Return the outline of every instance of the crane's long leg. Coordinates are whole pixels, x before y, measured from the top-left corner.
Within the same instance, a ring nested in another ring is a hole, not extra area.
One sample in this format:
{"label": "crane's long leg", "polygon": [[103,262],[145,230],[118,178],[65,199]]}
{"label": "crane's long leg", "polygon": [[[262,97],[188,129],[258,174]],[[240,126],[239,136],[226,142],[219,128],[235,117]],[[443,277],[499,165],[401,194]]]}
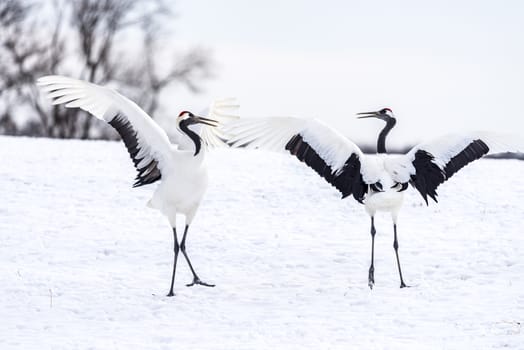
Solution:
{"label": "crane's long leg", "polygon": [[374,218],[375,217],[371,216],[371,236],[372,240],[371,251],[371,264],[369,269],[368,282],[368,286],[372,289],[374,285],[374,242],[376,231],[374,224]]}
{"label": "crane's long leg", "polygon": [[393,246],[395,250],[398,268],[400,279],[401,285],[400,283],[400,288],[403,288],[408,286],[404,283],[401,269],[398,252],[398,246],[399,248],[397,237],[397,227],[395,222],[394,224],[394,241]]}
{"label": "crane's long leg", "polygon": [[188,264],[193,275],[193,282],[189,284],[187,284],[188,287],[192,286],[196,284],[205,286],[209,287],[213,287],[216,285],[206,283],[201,281],[199,277],[197,275],[194,269],[186,252],[186,248],[185,243],[189,225],[186,225],[185,228],[182,240],[180,245],[180,249],[182,252]]}
{"label": "crane's long leg", "polygon": [[171,284],[170,290],[167,296],[174,296],[174,292],[173,292],[175,276],[177,263],[178,254],[180,249],[178,241],[176,232],[176,228],[173,228],[174,246],[174,258],[172,275]]}

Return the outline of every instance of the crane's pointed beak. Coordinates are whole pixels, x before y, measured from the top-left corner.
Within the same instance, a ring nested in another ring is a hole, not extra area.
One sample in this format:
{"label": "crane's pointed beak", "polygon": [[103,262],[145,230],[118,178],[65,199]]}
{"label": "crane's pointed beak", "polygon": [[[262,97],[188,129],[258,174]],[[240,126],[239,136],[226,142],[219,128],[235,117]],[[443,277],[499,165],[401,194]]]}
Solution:
{"label": "crane's pointed beak", "polygon": [[217,127],[219,123],[218,121],[204,117],[196,116],[192,118],[194,124],[195,123],[199,123],[210,126],[215,127]]}
{"label": "crane's pointed beak", "polygon": [[369,118],[378,118],[378,112],[360,112],[362,113],[357,113],[358,119]]}

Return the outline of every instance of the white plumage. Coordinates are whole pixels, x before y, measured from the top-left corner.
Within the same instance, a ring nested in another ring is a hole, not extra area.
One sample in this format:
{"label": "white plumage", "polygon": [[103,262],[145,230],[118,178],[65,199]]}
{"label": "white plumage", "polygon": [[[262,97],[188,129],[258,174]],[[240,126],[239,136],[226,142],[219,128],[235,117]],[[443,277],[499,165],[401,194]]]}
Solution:
{"label": "white plumage", "polygon": [[[152,118],[133,102],[112,89],[87,82],[60,76],[47,76],[38,79],[38,85],[53,100],[53,104],[63,104],[69,108],[80,108],[90,113],[97,118],[106,121],[118,131],[127,148],[137,170],[138,174],[134,187],[150,184],[160,180],[160,184],[156,188],[148,205],[161,211],[168,219],[173,229],[175,255],[169,296],[173,296],[173,288],[178,252],[182,251],[191,269],[194,279],[190,285],[198,284],[212,286],[201,281],[195,272],[185,250],[185,243],[187,232],[206,190],[208,182],[208,174],[204,159],[206,149],[221,145],[222,133],[216,126],[222,122],[228,122],[237,117],[230,113],[237,107],[232,99],[217,100],[210,106],[207,119],[186,111],[181,112],[176,119],[176,125],[180,133],[176,143],[172,144],[164,130],[154,122]],[[185,215],[185,228],[182,240],[179,245],[176,230],[176,214]]]}
{"label": "white plumage", "polygon": [[278,151],[287,151],[308,165],[327,181],[341,192],[344,198],[350,195],[363,204],[371,219],[372,250],[368,281],[370,288],[374,286],[374,238],[375,234],[374,217],[377,211],[385,211],[391,214],[394,226],[394,245],[401,283],[401,287],[405,287],[398,257],[397,224],[398,214],[403,202],[404,192],[410,184],[418,190],[427,203],[428,196],[437,201],[436,188],[467,164],[487,154],[505,152],[523,152],[524,143],[521,139],[489,133],[479,132],[468,135],[448,135],[429,142],[418,145],[404,155],[386,155],[385,143],[387,135],[397,122],[389,108],[385,108],[379,111],[360,113],[361,118],[375,117],[386,121],[386,126],[380,133],[377,143],[378,155],[364,155],[356,145],[338,132],[319,121],[288,117],[260,118],[245,118],[226,124],[222,127],[229,137],[229,143],[234,147],[257,148]]}

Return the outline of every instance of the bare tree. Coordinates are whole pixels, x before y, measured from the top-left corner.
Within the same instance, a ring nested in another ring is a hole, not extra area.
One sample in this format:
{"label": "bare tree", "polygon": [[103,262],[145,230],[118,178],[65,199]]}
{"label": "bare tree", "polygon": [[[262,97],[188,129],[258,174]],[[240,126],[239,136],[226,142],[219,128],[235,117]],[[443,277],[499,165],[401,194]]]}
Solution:
{"label": "bare tree", "polygon": [[[179,83],[196,92],[200,90],[199,82],[209,77],[211,63],[207,52],[196,48],[177,56],[172,67],[157,69],[158,38],[165,22],[174,16],[163,0],[148,1],[144,0],[53,0],[53,14],[51,24],[36,17],[39,12],[46,11],[45,7],[34,5],[24,0],[3,0],[0,6],[0,133],[32,133],[43,136],[67,138],[115,137],[99,125],[94,118],[87,117],[82,111],[60,107],[46,108],[47,102],[43,103],[34,87],[35,78],[47,74],[65,74],[97,83],[116,85],[132,93],[148,113],[153,114],[158,109],[160,92],[170,84]],[[30,128],[22,129],[14,127],[15,123],[13,105],[29,106],[37,121],[29,124]],[[120,40],[124,34],[133,33],[133,46]],[[129,57],[138,57],[130,63]],[[35,35],[40,32],[46,35]]]}
{"label": "bare tree", "polygon": [[27,21],[33,9],[32,5],[16,0],[6,0],[0,4],[0,105],[2,109],[0,123],[1,131],[16,134],[21,132],[15,122],[13,115],[13,107],[25,103],[28,96],[28,85],[34,81],[34,76],[47,71],[45,63],[38,58],[47,52],[46,45],[36,40],[32,40],[29,34],[33,28],[33,24],[29,25]]}

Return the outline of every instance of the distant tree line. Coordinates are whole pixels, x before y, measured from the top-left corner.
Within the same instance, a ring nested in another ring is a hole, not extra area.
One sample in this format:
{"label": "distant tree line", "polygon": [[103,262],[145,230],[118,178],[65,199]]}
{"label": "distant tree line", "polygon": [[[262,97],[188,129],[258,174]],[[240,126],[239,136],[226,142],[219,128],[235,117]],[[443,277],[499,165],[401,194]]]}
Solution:
{"label": "distant tree line", "polygon": [[210,77],[211,64],[208,51],[200,48],[192,48],[177,54],[165,54],[165,38],[169,32],[165,25],[174,19],[174,13],[164,0],[54,0],[50,1],[0,0],[0,134],[41,136],[60,138],[113,138],[116,134],[79,109],[67,109],[60,106],[49,107],[49,101],[42,99],[35,86],[36,79],[44,75],[59,74],[75,77],[99,84],[111,84],[123,91],[152,116],[158,110],[160,93],[169,85],[178,84],[196,92],[200,90],[200,82]]}

